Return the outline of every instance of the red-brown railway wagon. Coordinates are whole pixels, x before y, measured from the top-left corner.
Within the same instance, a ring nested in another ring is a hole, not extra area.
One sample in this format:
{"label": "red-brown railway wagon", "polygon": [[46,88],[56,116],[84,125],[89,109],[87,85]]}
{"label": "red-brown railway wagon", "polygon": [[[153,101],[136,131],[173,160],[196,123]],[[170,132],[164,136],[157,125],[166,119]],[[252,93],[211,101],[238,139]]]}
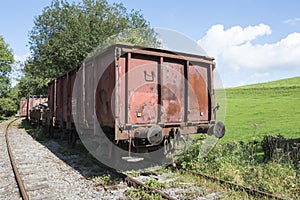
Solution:
{"label": "red-brown railway wagon", "polygon": [[77,68],[52,81],[48,85],[48,106],[49,110],[47,118],[47,125],[50,127],[57,127],[64,130],[71,131],[75,129],[73,120],[72,115],[72,93],[75,80],[76,76]]}
{"label": "red-brown railway wagon", "polygon": [[20,101],[20,116],[23,117],[27,117],[30,121],[30,113],[33,109],[35,107],[48,101],[48,98],[46,96],[38,95],[32,95],[27,98],[22,98]]}
{"label": "red-brown railway wagon", "polygon": [[214,102],[213,72],[215,65],[213,57],[174,52],[158,49],[141,47],[132,45],[116,44],[84,61],[82,65],[49,83],[48,91],[49,109],[48,126],[56,126],[68,130],[74,130],[75,126],[79,134],[89,134],[95,130],[95,124],[99,123],[101,128],[109,139],[119,145],[125,144],[119,141],[124,141],[129,151],[134,151],[141,148],[145,149],[164,145],[177,134],[183,135],[201,133],[214,133],[218,137],[222,137],[226,131],[223,122],[216,122]]}

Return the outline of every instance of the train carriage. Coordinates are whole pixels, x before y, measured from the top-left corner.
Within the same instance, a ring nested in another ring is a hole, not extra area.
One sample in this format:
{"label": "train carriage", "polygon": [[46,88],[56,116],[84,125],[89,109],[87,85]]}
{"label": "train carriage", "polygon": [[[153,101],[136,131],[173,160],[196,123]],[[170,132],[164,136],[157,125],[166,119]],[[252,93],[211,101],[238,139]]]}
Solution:
{"label": "train carriage", "polygon": [[216,122],[214,87],[214,79],[213,72],[215,68],[214,58],[201,55],[196,55],[153,48],[149,48],[126,44],[115,44],[87,59],[81,65],[52,81],[48,85],[48,105],[47,124],[51,132],[55,127],[70,133],[69,139],[73,146],[76,142],[77,135],[95,135],[102,131],[106,134],[99,136],[98,141],[105,137],[109,139],[111,143],[131,153],[157,150],[161,148],[167,149],[172,152],[171,140],[182,139],[186,135],[204,133],[214,134],[220,139],[225,133],[225,125],[221,122]]}

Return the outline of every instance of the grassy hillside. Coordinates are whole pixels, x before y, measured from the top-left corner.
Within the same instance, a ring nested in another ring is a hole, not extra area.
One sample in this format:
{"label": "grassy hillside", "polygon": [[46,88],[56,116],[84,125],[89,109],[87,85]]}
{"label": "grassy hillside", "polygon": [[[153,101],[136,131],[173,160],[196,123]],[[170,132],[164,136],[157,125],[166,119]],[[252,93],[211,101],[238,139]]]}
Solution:
{"label": "grassy hillside", "polygon": [[296,87],[300,87],[300,77],[295,77],[293,78],[283,79],[275,81],[268,82],[256,84],[246,85],[247,86],[237,87],[239,88],[248,89],[252,89],[257,88],[255,89],[262,88],[287,88]]}
{"label": "grassy hillside", "polygon": [[253,139],[261,140],[264,135],[276,135],[280,134],[287,138],[300,138],[300,77],[296,77],[294,78],[286,79],[277,81],[234,88],[226,89],[226,95],[227,99],[226,104],[226,123],[227,131],[223,141],[250,141]]}

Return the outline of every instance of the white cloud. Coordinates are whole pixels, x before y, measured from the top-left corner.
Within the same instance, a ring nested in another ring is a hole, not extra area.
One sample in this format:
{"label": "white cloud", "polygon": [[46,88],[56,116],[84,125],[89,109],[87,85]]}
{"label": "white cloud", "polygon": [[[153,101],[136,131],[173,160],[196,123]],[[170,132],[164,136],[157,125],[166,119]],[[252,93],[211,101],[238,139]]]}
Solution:
{"label": "white cloud", "polygon": [[270,27],[266,25],[262,24],[260,24],[256,26],[249,26],[245,28],[238,26],[231,27],[230,29],[226,30],[224,30],[224,26],[220,24],[211,27],[203,38],[198,41],[198,42],[208,53],[213,55],[216,56],[216,55],[221,53],[226,50],[230,47],[240,45],[255,39],[259,36],[268,35],[272,32]]}
{"label": "white cloud", "polygon": [[245,43],[247,44],[230,46],[224,51],[219,55],[224,61],[230,65],[235,68],[248,68],[261,69],[280,68],[285,69],[289,68],[298,67],[300,62],[300,33],[294,33],[287,36],[287,37],[276,43],[270,44],[254,45],[249,42]]}
{"label": "white cloud", "polygon": [[[239,26],[235,26],[225,30],[223,25],[215,25],[211,27],[203,38],[198,41],[198,44],[210,55],[215,57],[220,70],[229,77],[224,77],[225,81],[230,82],[230,86],[238,85],[242,82],[246,84],[249,82],[254,83],[255,79],[261,82],[265,79],[273,79],[270,77],[280,77],[280,73],[284,74],[284,76],[294,76],[299,75],[300,61],[300,33],[296,32],[288,35],[284,38],[275,43],[253,44],[253,41],[258,39],[262,36],[270,35],[272,31],[268,25],[262,24],[254,26],[249,26],[245,28]],[[286,73],[286,71],[290,71],[290,73]]]}
{"label": "white cloud", "polygon": [[284,23],[288,24],[293,26],[298,24],[299,22],[300,24],[300,18],[292,18],[294,19],[289,19],[284,21]]}

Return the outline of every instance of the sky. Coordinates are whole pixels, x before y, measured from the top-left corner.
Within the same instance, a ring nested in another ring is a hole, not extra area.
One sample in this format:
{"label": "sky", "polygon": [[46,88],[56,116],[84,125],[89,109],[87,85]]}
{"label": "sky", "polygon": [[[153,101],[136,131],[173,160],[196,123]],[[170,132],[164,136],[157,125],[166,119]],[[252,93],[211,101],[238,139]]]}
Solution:
{"label": "sky", "polygon": [[[128,10],[140,10],[146,20],[149,21],[151,26],[169,30],[182,34],[201,46],[209,56],[215,56],[218,72],[225,87],[231,87],[292,77],[300,75],[300,1],[296,0],[279,1],[263,0],[232,0],[220,1],[212,0],[208,1],[194,0],[178,1],[172,0],[143,0],[126,0],[122,1],[112,0],[107,0],[111,3],[118,2],[122,2]],[[34,24],[34,18],[40,14],[45,6],[50,5],[51,0],[29,0],[23,1],[11,0],[1,2],[0,23],[0,34],[13,50],[16,60],[24,60],[30,53],[28,45],[28,35]]]}

